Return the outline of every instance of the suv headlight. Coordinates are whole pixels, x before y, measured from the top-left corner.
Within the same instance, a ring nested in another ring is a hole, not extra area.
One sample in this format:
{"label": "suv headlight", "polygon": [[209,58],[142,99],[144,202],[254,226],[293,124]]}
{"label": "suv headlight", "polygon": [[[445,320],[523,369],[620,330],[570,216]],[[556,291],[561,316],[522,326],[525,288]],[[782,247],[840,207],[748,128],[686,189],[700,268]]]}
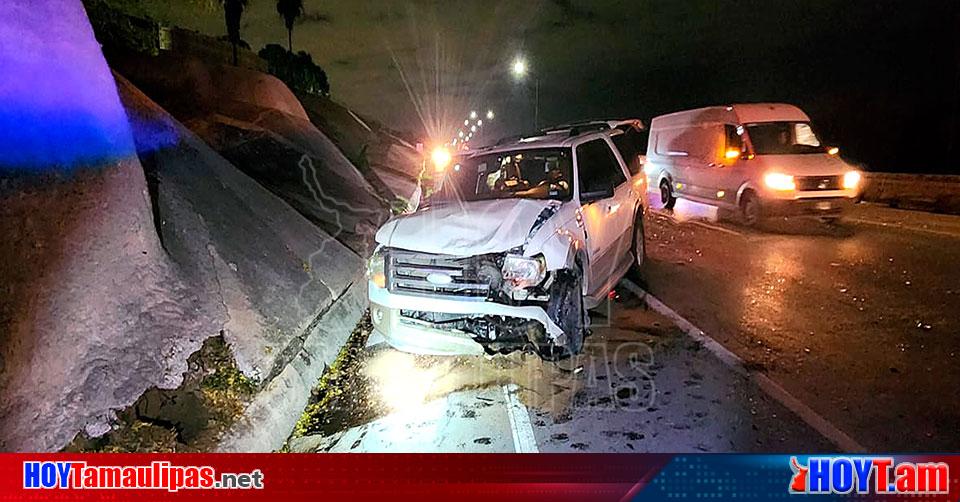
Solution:
{"label": "suv headlight", "polygon": [[386,284],[385,271],[385,255],[381,247],[377,247],[367,263],[367,278],[377,286],[377,287],[384,288]]}
{"label": "suv headlight", "polygon": [[505,255],[502,271],[504,280],[508,282],[515,288],[524,288],[538,285],[545,278],[546,270],[546,266],[545,259],[540,255],[533,257],[525,257],[517,255]]}

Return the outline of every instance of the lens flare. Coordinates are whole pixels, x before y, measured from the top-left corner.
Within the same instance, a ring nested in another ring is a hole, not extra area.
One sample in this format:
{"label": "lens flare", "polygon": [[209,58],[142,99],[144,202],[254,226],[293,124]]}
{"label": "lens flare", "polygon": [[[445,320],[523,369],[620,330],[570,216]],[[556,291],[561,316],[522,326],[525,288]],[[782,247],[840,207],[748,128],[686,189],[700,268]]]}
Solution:
{"label": "lens flare", "polygon": [[431,158],[436,170],[437,171],[444,171],[452,161],[452,155],[447,147],[441,146],[436,148],[432,151]]}

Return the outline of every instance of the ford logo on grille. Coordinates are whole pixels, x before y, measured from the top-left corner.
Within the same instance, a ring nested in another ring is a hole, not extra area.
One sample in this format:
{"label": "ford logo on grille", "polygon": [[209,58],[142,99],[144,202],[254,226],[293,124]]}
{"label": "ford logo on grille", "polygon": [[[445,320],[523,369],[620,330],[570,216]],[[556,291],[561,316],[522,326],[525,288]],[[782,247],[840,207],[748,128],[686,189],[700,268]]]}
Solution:
{"label": "ford logo on grille", "polygon": [[449,275],[441,273],[434,272],[426,275],[426,280],[432,284],[437,285],[445,285],[449,284],[453,282],[453,278]]}

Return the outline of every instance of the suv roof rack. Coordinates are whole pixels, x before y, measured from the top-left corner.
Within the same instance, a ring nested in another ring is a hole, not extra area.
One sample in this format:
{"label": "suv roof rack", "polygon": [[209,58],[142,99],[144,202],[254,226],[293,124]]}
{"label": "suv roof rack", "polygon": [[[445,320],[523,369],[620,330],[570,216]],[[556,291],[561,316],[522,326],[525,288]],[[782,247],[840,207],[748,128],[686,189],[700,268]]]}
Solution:
{"label": "suv roof rack", "polygon": [[560,134],[565,133],[572,137],[587,132],[593,132],[606,130],[611,128],[607,122],[603,121],[583,121],[567,124],[563,124],[541,129],[541,134]]}

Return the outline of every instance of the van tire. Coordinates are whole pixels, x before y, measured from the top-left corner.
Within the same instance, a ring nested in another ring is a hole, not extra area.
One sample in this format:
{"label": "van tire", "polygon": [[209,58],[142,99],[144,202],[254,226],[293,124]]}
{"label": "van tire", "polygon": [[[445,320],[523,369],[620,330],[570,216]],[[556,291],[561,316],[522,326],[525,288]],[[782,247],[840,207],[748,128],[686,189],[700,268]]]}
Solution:
{"label": "van tire", "polygon": [[665,209],[672,210],[676,203],[676,198],[672,192],[671,186],[668,180],[665,179],[660,182],[659,188],[660,188],[661,201]]}
{"label": "van tire", "polygon": [[753,191],[747,190],[741,197],[740,206],[742,223],[748,227],[756,227],[762,221],[763,215],[763,209],[759,197]]}

